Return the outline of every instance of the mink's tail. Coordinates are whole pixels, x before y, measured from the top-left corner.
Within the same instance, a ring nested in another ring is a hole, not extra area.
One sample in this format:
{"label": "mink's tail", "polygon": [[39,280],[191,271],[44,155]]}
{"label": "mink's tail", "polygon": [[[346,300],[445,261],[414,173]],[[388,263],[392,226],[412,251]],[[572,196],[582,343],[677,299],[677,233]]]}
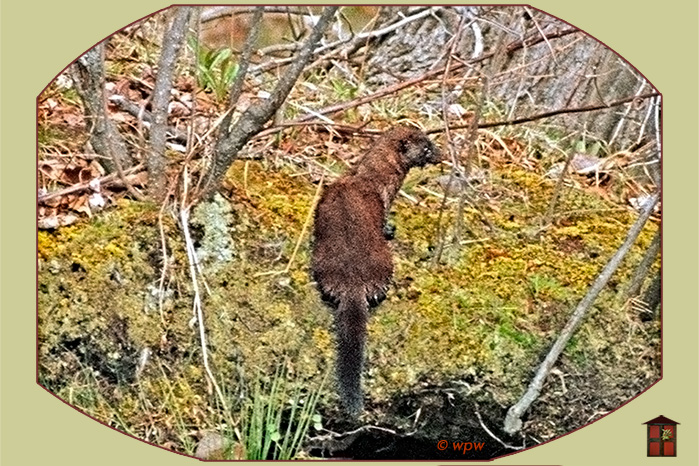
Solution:
{"label": "mink's tail", "polygon": [[369,308],[367,300],[362,296],[354,296],[347,294],[341,299],[335,315],[335,326],[337,345],[337,356],[336,369],[340,396],[345,409],[353,417],[361,413],[363,406],[363,399],[361,383],[361,376],[364,358],[364,348],[366,339]]}

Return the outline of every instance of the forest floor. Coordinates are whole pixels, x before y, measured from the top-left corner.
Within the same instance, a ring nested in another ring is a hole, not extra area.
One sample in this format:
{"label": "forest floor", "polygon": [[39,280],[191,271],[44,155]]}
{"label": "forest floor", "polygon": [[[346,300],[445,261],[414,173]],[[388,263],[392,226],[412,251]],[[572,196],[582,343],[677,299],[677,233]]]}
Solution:
{"label": "forest floor", "polygon": [[[223,407],[204,371],[199,326],[192,313],[193,286],[178,218],[156,205],[131,199],[120,185],[102,189],[107,206],[98,211],[90,201],[89,190],[77,190],[39,205],[39,219],[53,219],[38,231],[38,344],[39,384],[102,423],[159,446],[191,455],[210,431],[226,434],[245,424],[245,410],[257,387],[268,387],[282,370],[287,390],[301,399],[318,393],[311,426],[296,457],[376,459],[487,459],[541,443],[593,422],[638,395],[660,378],[660,321],[646,318],[624,295],[630,279],[660,224],[650,221],[565,351],[526,418],[522,434],[512,437],[501,432],[505,412],[519,397],[575,307],[624,238],[638,214],[627,203],[635,184],[620,170],[599,178],[573,174],[556,204],[551,225],[542,225],[557,182],[546,175],[561,156],[546,145],[553,137],[512,128],[479,132],[468,202],[457,192],[443,199],[448,169],[432,167],[411,172],[395,205],[394,282],[387,299],[371,316],[365,377],[366,409],[358,424],[343,420],[331,379],[334,362],[331,314],[321,303],[308,272],[309,254],[308,222],[321,177],[326,184],[369,147],[370,140],[314,126],[294,128],[253,141],[246,150],[250,157],[235,161],[215,202],[194,209],[190,224],[205,281],[203,300],[208,357],[228,405]],[[80,184],[100,175],[99,166],[81,152],[86,138],[82,114],[74,93],[52,86],[39,101],[39,187],[50,191]],[[346,124],[355,124],[371,113],[372,127],[383,130],[404,113],[409,102],[428,100],[423,89],[412,89],[348,113]],[[329,102],[350,90],[320,76],[305,87]],[[482,445],[471,449],[455,445],[440,451],[439,439]],[[435,126],[439,118],[413,114],[408,118]],[[135,93],[139,83],[118,81],[114,86]],[[183,94],[193,85],[185,79],[178,84]],[[247,457],[232,448],[228,458]],[[282,425],[290,414],[282,408]]]}

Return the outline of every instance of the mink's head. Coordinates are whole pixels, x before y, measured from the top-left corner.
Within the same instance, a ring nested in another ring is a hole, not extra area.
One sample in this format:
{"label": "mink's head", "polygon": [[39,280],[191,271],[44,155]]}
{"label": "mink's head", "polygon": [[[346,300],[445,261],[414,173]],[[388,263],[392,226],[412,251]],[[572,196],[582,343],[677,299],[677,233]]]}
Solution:
{"label": "mink's head", "polygon": [[400,126],[389,130],[385,135],[396,143],[403,160],[409,168],[414,167],[421,167],[430,164],[434,164],[442,161],[442,153],[426,135],[417,128],[405,126]]}

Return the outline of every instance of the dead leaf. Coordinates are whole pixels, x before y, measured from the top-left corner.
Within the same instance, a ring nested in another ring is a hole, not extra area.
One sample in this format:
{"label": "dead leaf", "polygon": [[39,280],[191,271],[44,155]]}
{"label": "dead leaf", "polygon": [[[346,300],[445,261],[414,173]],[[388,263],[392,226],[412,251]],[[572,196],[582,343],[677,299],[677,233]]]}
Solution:
{"label": "dead leaf", "polygon": [[85,213],[89,217],[93,216],[91,210],[89,206],[89,195],[82,195],[80,196],[75,196],[75,199],[67,207],[74,211],[81,213]]}
{"label": "dead leaf", "polygon": [[175,101],[170,103],[169,108],[169,114],[174,117],[184,117],[189,115],[190,111],[188,107],[182,103],[177,101]]}
{"label": "dead leaf", "polygon": [[63,121],[69,126],[75,127],[76,126],[83,126],[83,116],[78,114],[65,112],[63,115]]}

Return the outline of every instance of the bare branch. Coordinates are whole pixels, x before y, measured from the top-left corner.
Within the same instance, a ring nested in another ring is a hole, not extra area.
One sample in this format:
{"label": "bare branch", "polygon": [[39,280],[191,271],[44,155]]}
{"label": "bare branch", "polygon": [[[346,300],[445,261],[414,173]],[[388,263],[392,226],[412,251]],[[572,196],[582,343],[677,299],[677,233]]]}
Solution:
{"label": "bare branch", "polygon": [[234,82],[231,87],[228,106],[229,110],[223,119],[221,125],[221,138],[227,138],[230,134],[230,127],[234,109],[241,95],[244,81],[247,74],[254,46],[258,39],[260,34],[263,14],[265,6],[259,6],[255,8],[252,20],[252,26],[247,37],[239,64],[239,68]]}
{"label": "bare branch", "polygon": [[210,193],[216,186],[241,149],[254,135],[262,130],[263,126],[272,116],[286,98],[296,81],[308,62],[317,44],[335,13],[339,7],[325,7],[311,34],[305,42],[295,61],[288,68],[273,91],[270,97],[261,104],[249,107],[238,120],[232,129],[228,137],[219,139],[214,154],[213,166],[210,171],[205,187],[205,193]]}
{"label": "bare branch", "polygon": [[[417,85],[427,80],[444,74],[446,66],[423,73],[421,76],[420,76],[386,87],[366,96],[357,98],[350,101],[326,107],[315,111],[316,114],[328,115],[356,107],[396,93],[403,89]],[[495,53],[489,52],[467,62],[454,63],[451,67],[451,71],[454,72],[467,66],[475,64],[493,57]],[[539,41],[529,39],[522,41],[517,41],[510,43],[507,47],[508,53],[518,50],[524,47],[524,43],[531,45]],[[549,39],[563,37],[573,33],[580,32],[578,29],[572,28],[567,30],[545,36]],[[294,121],[297,122],[311,121],[316,115],[313,114],[307,114]],[[479,124],[479,128],[484,128],[492,126],[501,126],[510,123],[490,124]],[[450,129],[460,129],[467,128],[469,125],[461,126],[455,125]],[[433,134],[442,130],[433,130],[428,132]],[[646,97],[639,95],[639,99]],[[536,36],[541,40],[543,40],[540,36]]]}
{"label": "bare branch", "polygon": [[507,413],[504,425],[505,432],[512,434],[521,430],[522,424],[521,418],[531,405],[538,397],[546,378],[571,337],[582,322],[587,312],[618,267],[639,235],[650,216],[660,198],[660,191],[657,191],[647,202],[641,214],[630,229],[624,242],[608,262],[588,291],[585,297],[581,300],[556,341],[537,371],[526,392],[516,404],[510,407]]}
{"label": "bare branch", "polygon": [[132,174],[136,173],[142,169],[144,165],[140,164],[124,170],[123,174],[125,178],[124,180],[119,174],[115,172],[102,177],[97,178],[68,187],[63,189],[48,193],[38,197],[38,201],[40,204],[44,204],[53,199],[66,195],[90,189],[90,183],[93,182],[98,181],[100,186],[104,187],[116,185],[120,182],[125,186],[131,181],[128,177]]}
{"label": "bare branch", "polygon": [[164,34],[161,53],[158,65],[158,71],[152,96],[152,123],[150,131],[150,152],[146,160],[149,179],[149,191],[152,197],[157,200],[162,200],[166,192],[166,163],[165,154],[168,111],[168,107],[172,86],[172,80],[176,63],[184,40],[191,12],[191,7],[177,7],[173,24]]}
{"label": "bare branch", "polygon": [[249,7],[225,6],[208,8],[201,16],[201,22],[205,23],[229,16],[234,16],[246,14],[255,13],[258,8],[263,8],[266,13],[279,13],[303,16],[310,16],[311,14],[307,9],[293,9],[286,6],[271,6],[266,6],[253,8]]}
{"label": "bare branch", "polygon": [[104,156],[104,167],[109,172],[116,172],[118,162],[123,167],[129,160],[128,152],[124,140],[113,121],[108,118],[106,100],[104,89],[105,80],[104,61],[104,42],[101,42],[83,55],[71,66],[70,72],[75,88],[83,103],[87,126],[92,147],[97,154]]}
{"label": "bare branch", "polygon": [[644,280],[646,277],[661,248],[661,227],[657,231],[650,245],[636,269],[633,276],[630,281],[630,284],[626,292],[626,298],[628,299],[636,297],[639,293]]}
{"label": "bare branch", "polygon": [[530,47],[544,41],[548,43],[550,39],[563,37],[575,33],[580,32],[580,30],[576,28],[570,28],[558,32],[547,34],[536,34],[527,38],[520,42],[514,42],[508,45],[505,52],[509,55],[522,48],[526,47]]}
{"label": "bare branch", "polygon": [[[552,117],[563,114],[568,114],[581,113],[611,108],[635,101],[640,101],[645,99],[657,97],[661,95],[656,92],[652,92],[636,96],[636,95],[617,100],[604,105],[593,105],[571,108],[566,108],[558,109],[529,116],[514,119],[495,122],[481,123],[477,126],[480,128],[489,128],[501,126],[514,125]],[[459,129],[470,128],[469,124],[451,126],[451,129]],[[428,132],[433,134],[442,130],[432,130]]]}
{"label": "bare branch", "polygon": [[[328,52],[325,56],[320,58],[311,66],[315,66],[318,63],[326,60],[333,56],[348,56],[359,48],[369,40],[378,38],[390,33],[412,22],[434,13],[435,9],[439,9],[439,7],[427,7],[424,9],[420,9],[412,15],[404,18],[381,29],[368,31],[360,33],[349,39],[343,39],[318,47],[314,52],[315,55]],[[258,74],[268,70],[294,61],[296,57],[289,57],[260,65],[254,69],[254,73]],[[293,44],[283,44],[271,46],[264,51],[266,53],[283,50],[292,51],[299,47],[295,43]],[[344,49],[339,47],[345,45]]]}

